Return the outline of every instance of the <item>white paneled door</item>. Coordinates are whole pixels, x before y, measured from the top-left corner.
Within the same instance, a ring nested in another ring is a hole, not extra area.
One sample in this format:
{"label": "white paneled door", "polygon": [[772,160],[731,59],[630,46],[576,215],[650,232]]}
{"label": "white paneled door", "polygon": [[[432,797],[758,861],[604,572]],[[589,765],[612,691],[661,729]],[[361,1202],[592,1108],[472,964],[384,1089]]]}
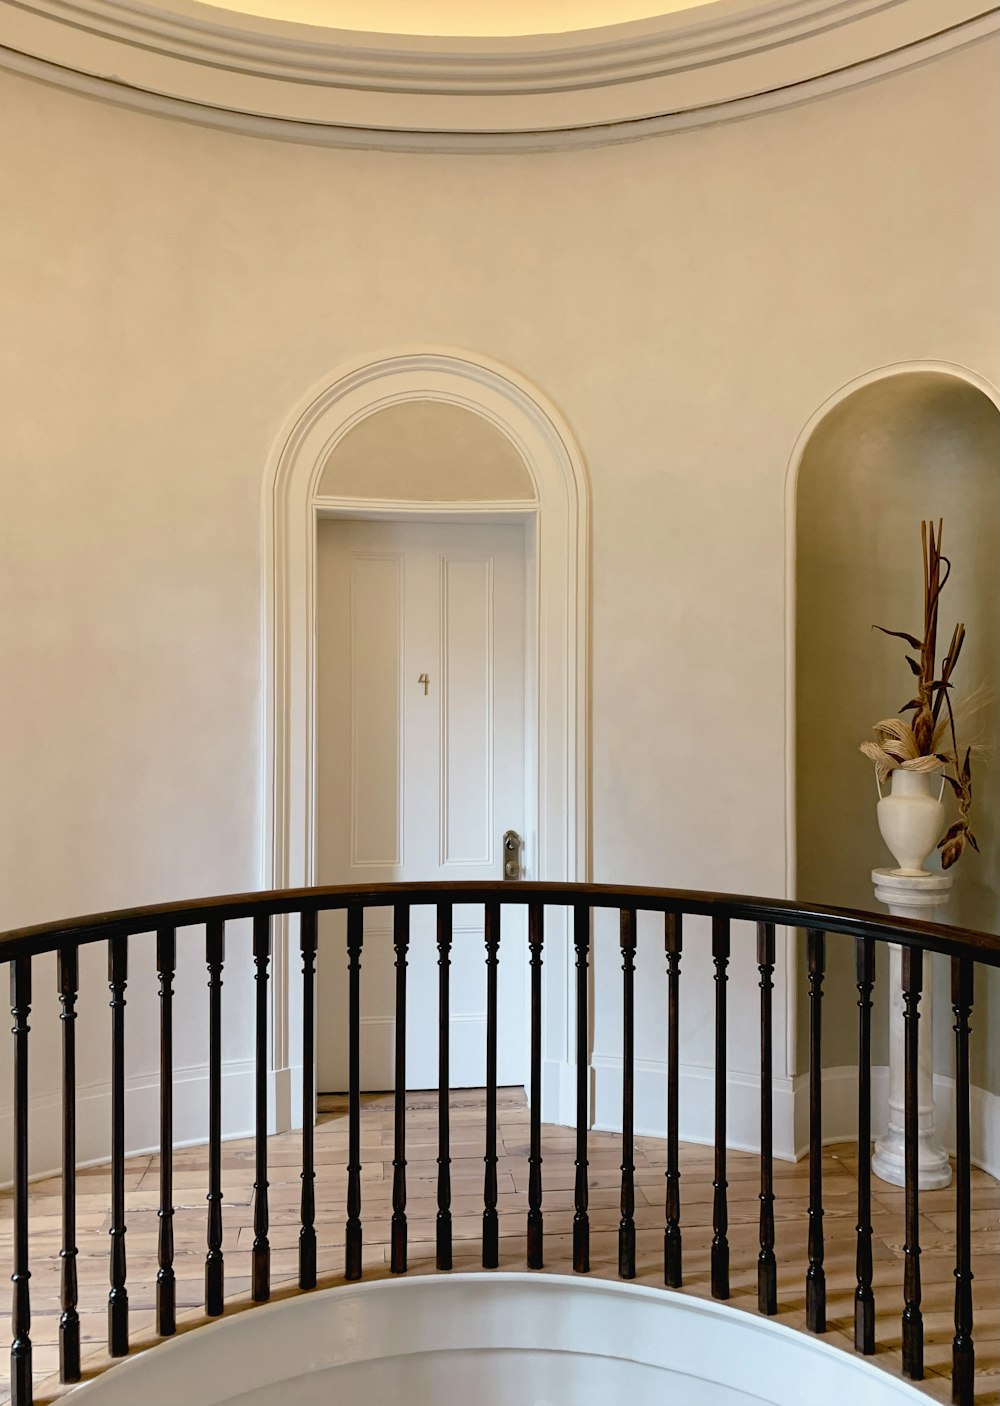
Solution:
{"label": "white paneled door", "polygon": [[[321,884],[502,878],[502,838],[506,830],[525,831],[525,538],[522,526],[325,520],[320,523],[317,603],[318,877]],[[485,952],[482,907],[462,904],[454,909],[450,1018],[451,1083],[462,1088],[485,1085]],[[395,1000],[391,909],[368,911],[362,957],[362,1088],[382,1091],[394,1087]],[[438,981],[435,909],[423,905],[412,912],[408,976],[407,1087],[414,1089],[437,1087]],[[318,972],[318,1087],[322,1092],[347,1088],[346,926],[341,915],[328,915],[321,924]],[[505,914],[500,948],[498,1083],[523,1085],[524,922],[513,912]]]}

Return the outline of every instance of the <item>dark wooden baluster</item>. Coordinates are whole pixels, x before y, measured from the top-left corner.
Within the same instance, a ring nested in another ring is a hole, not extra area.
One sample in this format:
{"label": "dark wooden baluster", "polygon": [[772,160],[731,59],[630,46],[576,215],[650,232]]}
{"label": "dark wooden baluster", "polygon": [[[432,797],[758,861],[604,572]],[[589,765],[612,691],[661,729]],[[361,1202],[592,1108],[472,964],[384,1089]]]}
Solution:
{"label": "dark wooden baluster", "polygon": [[484,1268],[496,1268],[499,1264],[499,1230],[497,1210],[498,1196],[497,1167],[497,1054],[498,1032],[497,983],[501,922],[499,901],[491,900],[485,904],[486,994],[486,1102],[482,1263]]}
{"label": "dark wooden baluster", "polygon": [[875,972],[873,939],[861,937],[856,940],[856,983],[858,992],[859,1034],[858,1180],[856,1272],[857,1282],[854,1303],[854,1341],[856,1351],[868,1355],[875,1353],[875,1305],[872,1284],[873,1275],[871,1205],[871,1026],[872,994]]}
{"label": "dark wooden baluster", "polygon": [[529,902],[530,997],[530,1062],[529,1085],[530,1107],[529,1164],[527,1231],[527,1268],[538,1269],[543,1268],[542,1158],[541,1151],[541,1055],[542,1023],[542,973],[544,934],[544,911],[541,902]]}
{"label": "dark wooden baluster", "polygon": [[921,1291],[919,1229],[919,1006],[922,987],[923,954],[919,948],[904,946],[902,950],[902,984],[904,1031],[904,1144],[906,1242],[904,1246],[904,1308],[902,1316],[902,1354],[904,1375],[915,1381],[923,1379],[923,1323],[921,1311]]}
{"label": "dark wooden baluster", "polygon": [[317,1240],[315,1228],[315,1177],[314,1154],[315,1104],[315,968],[317,949],[317,915],[315,911],[305,911],[300,914],[300,950],[302,958],[303,986],[302,1059],[302,1155],[299,1250],[299,1287],[306,1290],[315,1287],[317,1280]]}
{"label": "dark wooden baluster", "polygon": [[439,1270],[450,1270],[452,1266],[452,1232],[450,1154],[450,962],[453,911],[450,903],[440,903],[437,909],[437,940],[439,975],[438,1146],[437,1168],[436,1265]]}
{"label": "dark wooden baluster", "polygon": [[730,925],[728,917],[714,916],[712,932],[712,952],[715,969],[715,1094],[713,1233],[711,1248],[711,1290],[714,1297],[727,1300],[730,1294],[728,1224],[726,1131],[727,1087],[727,970],[730,954]]}
{"label": "dark wooden baluster", "polygon": [[956,1039],[956,1251],[954,1320],[955,1330],[952,1347],[952,1399],[956,1406],[972,1406],[974,1397],[975,1357],[973,1325],[971,1250],[971,1208],[970,1083],[969,1052],[970,1018],[974,992],[974,967],[971,959],[955,957],[951,960],[952,1007],[955,1018],[954,1031]]}
{"label": "dark wooden baluster", "polygon": [[589,1272],[589,1206],[587,1133],[589,1116],[589,1012],[588,961],[590,938],[590,910],[584,903],[574,906],[574,943],[576,955],[576,1140],[573,1236],[573,1268],[579,1272]]}
{"label": "dark wooden baluster", "polygon": [[109,988],[111,992],[112,1030],[112,1121],[110,1293],[108,1303],[109,1355],[122,1356],[128,1353],[128,1298],[126,1285],[125,1210],[125,995],[127,980],[127,936],[111,938],[109,945]]}
{"label": "dark wooden baluster", "polygon": [[271,952],[271,922],[269,914],[255,914],[253,921],[253,955],[256,968],[255,1113],[255,1171],[254,1234],[251,1263],[251,1281],[252,1297],[255,1302],[267,1301],[270,1295],[270,1260],[267,1156],[268,1114],[267,1086],[268,1080],[268,968]]}
{"label": "dark wooden baluster", "polygon": [[210,1316],[220,1316],[224,1309],[224,1271],[221,1166],[222,1162],[222,976],[224,960],[224,921],[211,918],[206,927],[206,963],[208,972],[209,1010],[209,1117],[207,1247],[204,1278],[206,1313]]}
{"label": "dark wooden baluster", "polygon": [[407,959],[410,931],[410,910],[407,904],[397,904],[394,908],[395,994],[394,1144],[390,1268],[392,1273],[404,1273],[407,1268],[406,1165],[405,1147],[406,1127],[406,1023]]}
{"label": "dark wooden baluster", "polygon": [[619,1226],[619,1276],[626,1279],[635,1278],[635,1267],[634,1116],[634,976],[636,941],[636,913],[634,909],[622,909],[620,913],[620,941],[623,976],[623,1068],[622,1113],[621,1216]]}
{"label": "dark wooden baluster", "polygon": [[810,930],[807,935],[807,967],[809,991],[809,1151],[808,1266],[806,1280],[806,1325],[814,1333],[826,1332],[826,1285],[824,1265],[824,1247],[822,1189],[822,1104],[821,1019],[822,985],[825,968],[825,933]]}
{"label": "dark wooden baluster", "polygon": [[59,949],[57,961],[58,990],[61,1006],[63,1086],[62,1197],[61,1310],[59,1329],[60,1381],[68,1383],[80,1380],[80,1323],[78,1311],[78,1293],[76,1227],[76,1050],[75,1046],[76,1004],[79,985],[78,944],[72,941]]}
{"label": "dark wooden baluster", "polygon": [[757,961],[759,973],[761,1028],[760,1069],[760,1118],[761,1122],[760,1161],[758,1285],[758,1311],[768,1316],[777,1313],[777,1269],[774,1248],[775,1239],[773,1177],[773,1042],[772,999],[775,956],[775,932],[773,923],[759,923],[757,927]]}
{"label": "dark wooden baluster", "polygon": [[31,1406],[33,1396],[30,1328],[28,1184],[29,1167],[28,1148],[28,1110],[29,1106],[28,1055],[29,1016],[31,1005],[31,957],[17,957],[10,962],[11,1003],[14,1043],[14,1186],[13,1303],[12,1314],[14,1334],[11,1349],[11,1406]]}
{"label": "dark wooden baluster", "polygon": [[667,1150],[664,1252],[664,1282],[668,1287],[679,1288],[682,1284],[682,1250],[679,1151],[679,989],[682,946],[682,914],[666,913],[665,918],[665,947],[668,979],[667,1084]]}
{"label": "dark wooden baluster", "polygon": [[160,1012],[160,1159],[159,1180],[160,1202],[158,1214],[158,1267],[156,1279],[156,1316],[157,1332],[162,1336],[172,1336],[176,1330],[176,1291],[174,1259],[172,1156],[173,1151],[173,981],[176,963],[176,940],[173,926],[156,930],[156,957],[159,980]]}
{"label": "dark wooden baluster", "polygon": [[361,1279],[362,1270],[361,1177],[360,1142],[360,961],[363,943],[363,908],[354,904],[347,911],[347,933],[349,992],[348,1044],[349,1048],[349,1101],[347,1215],[345,1235],[345,1278],[349,1280]]}

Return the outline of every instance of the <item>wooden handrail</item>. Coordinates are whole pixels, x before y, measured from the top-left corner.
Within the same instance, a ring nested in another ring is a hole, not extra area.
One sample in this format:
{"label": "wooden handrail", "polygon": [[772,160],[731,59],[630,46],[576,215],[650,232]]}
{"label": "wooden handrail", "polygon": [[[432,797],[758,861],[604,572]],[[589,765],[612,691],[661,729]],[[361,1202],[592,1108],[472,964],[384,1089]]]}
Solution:
{"label": "wooden handrail", "polygon": [[[346,909],[349,1063],[345,1278],[360,1279],[364,1271],[360,1043],[366,910],[392,908],[395,963],[395,1078],[398,1091],[406,1085],[406,981],[411,907],[435,907],[438,963],[438,1120],[436,1269],[452,1269],[449,1007],[454,905],[483,906],[487,1071],[482,1264],[497,1267],[497,982],[503,910],[526,907],[530,986],[529,1123],[526,1254],[529,1269],[544,1266],[542,1128],[542,982],[548,906],[571,913],[576,965],[575,987],[577,1084],[573,1246],[574,1269],[589,1270],[587,1090],[589,929],[595,909],[618,911],[622,970],[622,1143],[619,1275],[628,1280],[637,1273],[633,1126],[636,1062],[635,981],[640,913],[662,915],[667,985],[667,1090],[663,1276],[670,1288],[682,1284],[682,1234],[678,1131],[679,1032],[684,919],[707,916],[714,973],[714,1162],[710,1291],[720,1300],[730,1297],[730,1259],[727,1163],[727,999],[732,923],[756,924],[760,994],[760,1249],[757,1257],[758,1307],[766,1315],[778,1311],[774,1237],[772,1007],[777,925],[805,929],[809,1016],[809,1234],[805,1284],[806,1324],[816,1334],[827,1328],[823,1224],[822,1007],[828,933],[855,940],[859,1059],[856,1350],[868,1355],[876,1351],[869,1158],[871,1127],[871,1020],[875,943],[901,944],[905,1025],[905,1283],[901,1322],[903,1374],[917,1380],[923,1376],[924,1341],[920,1275],[918,1034],[924,950],[951,957],[956,1044],[957,1213],[953,1400],[963,1406],[973,1403],[975,1372],[971,1281],[969,1037],[976,963],[1000,967],[1000,936],[836,907],[721,893],[598,884],[470,881],[286,889],[144,906],[0,933],[0,960],[10,966],[14,1048],[14,1285],[11,1372],[12,1406],[32,1406],[33,1392],[29,1291],[29,1027],[34,956],[57,952],[63,1052],[63,1206],[61,1376],[67,1382],[80,1377],[80,1329],[76,1275],[76,1015],[79,946],[107,942],[111,999],[111,1225],[109,1351],[117,1357],[129,1353],[125,1172],[126,1008],[129,938],[148,936],[155,944],[160,1003],[160,1179],[156,1330],[167,1337],[177,1328],[173,1253],[173,996],[177,928],[205,925],[209,997],[209,1175],[205,1304],[209,1317],[224,1312],[221,1159],[221,1015],[226,922],[252,919],[255,980],[255,1180],[252,1299],[266,1302],[271,1286],[268,1198],[268,1020],[273,918],[298,914],[302,966],[303,1139],[299,1287],[316,1286],[316,1182],[311,1124],[317,913]],[[398,1098],[394,1117],[391,1271],[407,1272],[406,1105]]]}
{"label": "wooden handrail", "polygon": [[412,906],[442,902],[484,904],[497,897],[505,904],[528,905],[534,902],[562,906],[584,901],[589,908],[634,909],[770,923],[916,947],[954,957],[965,955],[989,965],[1000,966],[1000,936],[974,929],[902,918],[889,918],[863,910],[727,893],[653,887],[574,883],[462,881],[395,884],[321,886],[259,891],[128,908],[0,932],[0,961],[58,950],[67,940],[87,943],[154,930],[165,925],[180,926],[200,925],[212,918],[228,921],[264,914],[275,915],[406,904]]}

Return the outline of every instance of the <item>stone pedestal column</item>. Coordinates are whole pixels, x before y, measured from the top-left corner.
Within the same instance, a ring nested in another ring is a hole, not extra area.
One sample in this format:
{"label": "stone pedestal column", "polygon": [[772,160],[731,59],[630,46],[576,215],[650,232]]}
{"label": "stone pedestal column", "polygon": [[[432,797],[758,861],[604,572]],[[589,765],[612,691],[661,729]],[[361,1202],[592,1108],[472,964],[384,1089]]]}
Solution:
{"label": "stone pedestal column", "polygon": [[[890,945],[890,1013],[889,1017],[890,1069],[888,1130],[876,1143],[872,1163],[873,1173],[885,1182],[905,1186],[904,1147],[904,1026],[901,987],[902,954],[899,945]],[[919,1189],[933,1189],[947,1186],[952,1179],[948,1157],[935,1139],[933,1085],[933,980],[931,955],[925,953],[923,968],[923,988],[920,1002],[918,1088],[919,1164]],[[938,911],[946,905],[952,884],[951,875],[904,876],[883,867],[872,872],[876,899],[887,906],[892,916],[939,921]]]}

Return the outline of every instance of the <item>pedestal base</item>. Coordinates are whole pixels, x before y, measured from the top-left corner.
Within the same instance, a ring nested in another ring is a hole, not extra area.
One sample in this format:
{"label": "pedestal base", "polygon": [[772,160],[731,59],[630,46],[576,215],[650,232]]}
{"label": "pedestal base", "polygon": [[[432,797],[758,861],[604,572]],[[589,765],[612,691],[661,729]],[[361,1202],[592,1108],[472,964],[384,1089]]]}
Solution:
{"label": "pedestal base", "polygon": [[[885,1135],[876,1141],[872,1162],[872,1172],[883,1181],[901,1187],[905,1187],[905,1139],[901,1129],[890,1128]],[[952,1174],[948,1156],[933,1140],[933,1132],[920,1134],[918,1149],[918,1187],[922,1190],[946,1188],[951,1182]]]}

